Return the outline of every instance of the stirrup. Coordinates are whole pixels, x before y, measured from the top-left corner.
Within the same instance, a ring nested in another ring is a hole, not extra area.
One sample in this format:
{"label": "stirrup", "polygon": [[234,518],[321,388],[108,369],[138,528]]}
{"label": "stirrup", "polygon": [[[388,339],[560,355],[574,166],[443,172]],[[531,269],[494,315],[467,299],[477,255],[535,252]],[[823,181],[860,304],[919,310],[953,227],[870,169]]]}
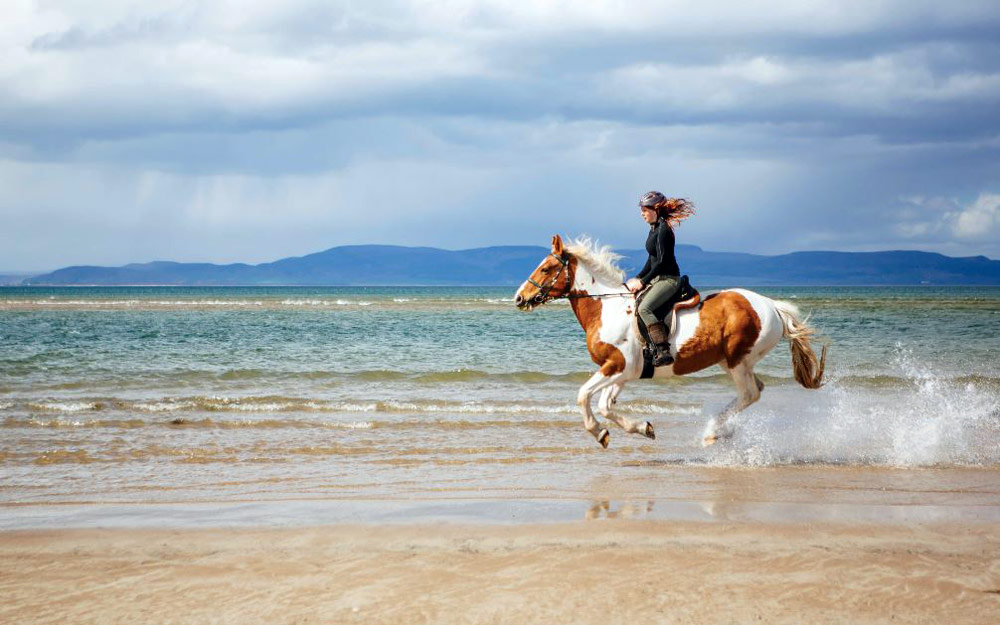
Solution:
{"label": "stirrup", "polygon": [[654,350],[652,362],[654,367],[659,366],[669,365],[674,363],[674,359],[670,353],[669,342],[662,345],[654,345]]}

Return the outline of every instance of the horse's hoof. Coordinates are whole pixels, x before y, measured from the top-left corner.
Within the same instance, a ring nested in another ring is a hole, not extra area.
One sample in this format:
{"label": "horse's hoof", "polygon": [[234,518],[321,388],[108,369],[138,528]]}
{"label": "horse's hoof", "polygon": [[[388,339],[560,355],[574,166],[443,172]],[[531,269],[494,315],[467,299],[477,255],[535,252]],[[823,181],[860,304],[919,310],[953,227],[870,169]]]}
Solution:
{"label": "horse's hoof", "polygon": [[645,424],[644,436],[654,441],[656,437],[654,429],[651,423],[647,421]]}
{"label": "horse's hoof", "polygon": [[599,432],[598,441],[604,449],[607,449],[609,442],[610,436],[608,430],[604,429]]}
{"label": "horse's hoof", "polygon": [[702,442],[703,447],[708,447],[720,441],[725,441],[731,439],[733,435],[733,431],[730,429],[724,428],[719,431],[705,435]]}

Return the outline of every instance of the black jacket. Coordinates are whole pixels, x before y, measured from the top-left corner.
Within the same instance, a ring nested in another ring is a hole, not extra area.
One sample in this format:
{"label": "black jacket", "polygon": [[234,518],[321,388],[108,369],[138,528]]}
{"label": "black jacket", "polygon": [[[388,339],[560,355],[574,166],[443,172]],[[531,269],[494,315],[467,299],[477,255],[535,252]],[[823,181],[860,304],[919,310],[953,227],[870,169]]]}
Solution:
{"label": "black jacket", "polygon": [[649,257],[645,265],[637,276],[645,286],[654,278],[658,276],[680,276],[679,268],[675,255],[675,237],[672,229],[667,222],[660,220],[651,226],[645,245]]}

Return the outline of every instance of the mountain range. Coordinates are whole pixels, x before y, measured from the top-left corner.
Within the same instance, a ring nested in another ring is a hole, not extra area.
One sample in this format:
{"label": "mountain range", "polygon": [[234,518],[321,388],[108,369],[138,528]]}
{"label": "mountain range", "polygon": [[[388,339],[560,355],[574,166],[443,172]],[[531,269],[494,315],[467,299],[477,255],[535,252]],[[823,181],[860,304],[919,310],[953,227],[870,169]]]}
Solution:
{"label": "mountain range", "polygon": [[[22,285],[170,285],[187,286],[348,285],[508,286],[521,284],[549,250],[538,246],[499,246],[453,251],[434,248],[374,245],[339,246],[317,253],[254,265],[239,263],[225,265],[160,261],[116,267],[74,266],[24,279]],[[681,269],[699,286],[831,285],[1000,285],[1000,262],[982,256],[954,258],[935,253],[912,251],[856,252],[807,251],[774,256],[706,251],[694,245],[677,245],[676,252]],[[644,250],[620,250],[622,267],[631,276],[646,261]]]}

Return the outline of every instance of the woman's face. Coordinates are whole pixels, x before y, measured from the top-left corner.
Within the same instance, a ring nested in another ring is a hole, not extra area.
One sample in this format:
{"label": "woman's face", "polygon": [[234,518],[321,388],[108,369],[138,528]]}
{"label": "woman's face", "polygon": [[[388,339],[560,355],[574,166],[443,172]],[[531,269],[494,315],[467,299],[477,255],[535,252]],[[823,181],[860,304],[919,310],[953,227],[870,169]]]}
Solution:
{"label": "woman's face", "polygon": [[641,214],[644,221],[649,224],[654,224],[657,220],[657,211],[652,208],[640,207]]}

